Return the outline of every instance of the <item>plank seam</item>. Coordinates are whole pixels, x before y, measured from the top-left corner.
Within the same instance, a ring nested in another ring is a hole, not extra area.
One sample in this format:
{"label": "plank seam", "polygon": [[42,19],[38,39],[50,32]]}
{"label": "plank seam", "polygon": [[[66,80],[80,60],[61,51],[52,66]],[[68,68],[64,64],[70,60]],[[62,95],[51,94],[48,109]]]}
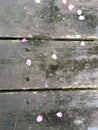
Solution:
{"label": "plank seam", "polygon": [[[52,37],[42,36],[44,37],[38,36],[34,36],[30,37],[25,37],[27,40],[38,40],[51,41],[94,41],[98,40],[97,38],[71,38],[73,37],[65,38],[60,38]],[[0,37],[0,40],[22,40],[24,37]]]}
{"label": "plank seam", "polygon": [[37,89],[2,89],[1,88],[0,93],[9,93],[14,92],[15,93],[28,92],[32,92],[36,91],[40,92],[49,91],[84,91],[93,90],[91,91],[96,90],[98,90],[98,88],[46,88],[48,89],[44,88],[39,89],[35,88]]}

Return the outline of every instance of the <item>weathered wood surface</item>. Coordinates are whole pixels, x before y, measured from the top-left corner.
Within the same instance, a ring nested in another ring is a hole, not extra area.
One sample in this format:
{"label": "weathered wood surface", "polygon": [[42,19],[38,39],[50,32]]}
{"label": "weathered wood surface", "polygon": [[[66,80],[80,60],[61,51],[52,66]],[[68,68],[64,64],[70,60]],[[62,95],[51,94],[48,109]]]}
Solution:
{"label": "weathered wood surface", "polygon": [[[80,41],[67,41],[63,42],[60,41],[56,42],[50,41],[52,42],[46,41],[28,41],[28,43],[24,44],[17,40],[18,41],[14,41],[8,40],[10,41],[0,41],[0,89],[29,89],[38,89],[47,88],[45,89],[51,88],[49,89],[56,88],[84,88],[98,88],[98,41],[90,42],[91,41],[85,42],[85,46],[81,46]],[[27,66],[25,62],[26,62],[27,59],[31,59],[32,63],[31,66]],[[57,60],[53,59],[51,53],[55,53],[57,56]]]}
{"label": "weathered wood surface", "polygon": [[[0,35],[3,36],[7,36],[5,35],[12,36],[20,36],[18,35],[25,37],[23,36],[42,35],[46,35],[54,37],[86,37],[93,36],[98,37],[98,0],[73,0],[67,1],[67,4],[63,5],[61,1],[62,0],[40,0],[40,2],[39,4],[35,2],[35,0],[9,0],[0,0]],[[79,20],[79,17],[76,12],[78,8],[82,10],[82,14],[85,18],[83,21]],[[71,11],[68,10],[67,5],[68,3],[72,4],[75,6],[73,10]]]}
{"label": "weathered wood surface", "polygon": [[[48,92],[34,92],[30,93],[10,94],[0,94],[0,129],[3,130],[23,130],[21,129],[27,130],[31,129],[32,130],[67,130],[65,129],[72,130],[98,130],[98,92],[94,91],[78,91],[74,92],[70,91],[69,92],[59,91],[60,92],[56,91],[55,92],[51,91],[46,91]],[[41,122],[37,122],[37,119],[36,121],[38,115],[40,115],[44,118]],[[61,112],[62,117],[57,117],[57,112]]]}

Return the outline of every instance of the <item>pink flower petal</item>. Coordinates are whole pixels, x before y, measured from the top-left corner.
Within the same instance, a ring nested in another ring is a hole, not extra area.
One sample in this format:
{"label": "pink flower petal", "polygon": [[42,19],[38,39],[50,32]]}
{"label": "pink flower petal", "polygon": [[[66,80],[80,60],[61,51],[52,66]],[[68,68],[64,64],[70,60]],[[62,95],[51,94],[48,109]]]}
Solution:
{"label": "pink flower petal", "polygon": [[39,4],[40,3],[42,2],[39,0],[35,0],[35,2]]}
{"label": "pink flower petal", "polygon": [[43,116],[42,115],[38,115],[36,119],[37,122],[42,122],[43,120]]}
{"label": "pink flower petal", "polygon": [[66,4],[66,0],[62,0],[62,4]]}
{"label": "pink flower petal", "polygon": [[29,66],[31,66],[31,60],[29,59],[26,60],[26,65]]}
{"label": "pink flower petal", "polygon": [[79,44],[82,46],[86,46],[85,42],[83,41]]}
{"label": "pink flower petal", "polygon": [[62,112],[57,112],[56,115],[58,117],[62,117],[63,116]]}
{"label": "pink flower petal", "polygon": [[56,60],[57,60],[57,55],[54,53],[52,53],[52,58]]}
{"label": "pink flower petal", "polygon": [[67,6],[68,10],[72,11],[74,7],[74,5],[72,4],[67,4]]}
{"label": "pink flower petal", "polygon": [[80,15],[82,14],[82,10],[81,9],[77,9],[77,14]]}
{"label": "pink flower petal", "polygon": [[22,41],[22,43],[27,43],[29,41],[25,38],[23,38]]}
{"label": "pink flower petal", "polygon": [[80,15],[79,18],[79,20],[84,20],[86,18],[82,15]]}

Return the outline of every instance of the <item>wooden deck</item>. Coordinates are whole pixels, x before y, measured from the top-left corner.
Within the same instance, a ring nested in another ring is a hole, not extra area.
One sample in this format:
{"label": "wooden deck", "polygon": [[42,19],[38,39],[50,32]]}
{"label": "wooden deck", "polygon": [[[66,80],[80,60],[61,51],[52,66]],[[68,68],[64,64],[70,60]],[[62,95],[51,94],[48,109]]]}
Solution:
{"label": "wooden deck", "polygon": [[[0,41],[0,88],[3,89],[25,89],[23,88],[30,89],[42,89],[47,88],[51,89],[62,88],[62,89],[67,88],[98,88],[98,52],[97,47],[98,49],[98,45],[97,41],[92,42],[90,41],[85,42],[85,46],[81,46],[81,41],[30,41],[24,45],[21,41],[18,41],[6,40],[4,41]],[[27,66],[25,62],[26,62],[27,59],[31,59],[32,63],[31,66]],[[57,57],[57,60],[53,59],[51,53],[56,53]]]}
{"label": "wooden deck", "polygon": [[[96,0],[92,1],[92,0],[85,1],[87,0],[69,0],[66,2],[70,4],[74,5],[74,9],[71,11],[68,10],[67,4],[66,5],[62,4],[61,0],[40,0],[40,2],[39,4],[34,1],[36,0],[11,0],[7,1],[5,0],[1,0],[0,3],[0,29],[1,27],[0,34],[2,36],[7,36],[5,35],[12,36],[27,36],[32,35],[30,36],[37,35],[47,35],[53,37],[61,37],[74,36],[72,37],[79,35],[86,37],[93,36],[98,36],[98,1]],[[82,10],[82,14],[85,18],[85,20],[79,20],[79,17],[76,12],[77,12],[77,9],[81,9]]]}
{"label": "wooden deck", "polygon": [[[31,129],[32,130],[59,130],[63,129],[64,130],[66,129],[71,130],[71,129],[76,130],[81,130],[79,129],[85,130],[89,130],[87,129],[93,130],[98,129],[98,92],[94,91],[68,91],[54,91],[56,92],[50,91],[41,92],[33,91],[35,92],[27,93],[15,93],[0,94],[0,120],[1,118],[0,124],[0,128],[3,130],[20,130],[22,129],[27,130]],[[43,120],[41,122],[37,122],[37,118],[39,115],[42,116]],[[62,113],[63,114],[58,114],[58,113]],[[61,115],[61,117],[58,116]]]}
{"label": "wooden deck", "polygon": [[[68,1],[60,0],[8,0],[0,0],[0,130],[68,130],[98,130],[98,0],[66,0]],[[24,37],[27,41],[23,42]]]}

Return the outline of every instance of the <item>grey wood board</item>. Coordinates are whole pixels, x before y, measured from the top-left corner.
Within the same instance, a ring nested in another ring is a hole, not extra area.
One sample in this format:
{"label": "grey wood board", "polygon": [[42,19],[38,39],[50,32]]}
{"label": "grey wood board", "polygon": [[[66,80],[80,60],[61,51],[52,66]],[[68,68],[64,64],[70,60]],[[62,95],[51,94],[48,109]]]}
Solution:
{"label": "grey wood board", "polygon": [[[3,94],[5,93],[0,93],[0,129],[3,130],[23,130],[21,129],[27,130],[31,129],[32,130],[59,130],[67,130],[65,129],[72,130],[98,130],[98,92],[96,91],[47,91],[41,92],[33,91],[35,92],[27,93],[9,93]],[[39,122],[37,122],[38,117],[40,115],[43,119]],[[59,118],[58,115],[62,115]]]}
{"label": "grey wood board", "polygon": [[[9,40],[7,41],[0,41],[0,89],[41,89],[43,88],[48,89],[63,88],[61,89],[68,88],[97,88],[98,86],[98,43],[97,41],[91,42],[89,41],[84,44],[86,46],[81,46],[81,42],[79,41],[62,41],[55,42],[51,41],[29,41],[25,44],[20,41],[17,41]],[[31,59],[31,66],[27,66],[26,63],[27,59]],[[52,54],[54,53],[57,56],[57,60],[53,59]]]}
{"label": "grey wood board", "polygon": [[[67,1],[66,5],[62,4],[61,0],[40,0],[40,3],[36,3],[35,0],[10,0],[8,1],[4,0],[0,0],[0,36],[21,36],[25,37],[26,36],[41,35],[45,35],[53,37],[97,37],[98,39],[98,0],[73,0]],[[83,20],[79,20],[79,16],[77,14],[77,9],[81,9],[82,11],[82,15],[86,18]],[[67,5],[70,4],[74,5],[74,9],[71,11],[68,10]]]}

